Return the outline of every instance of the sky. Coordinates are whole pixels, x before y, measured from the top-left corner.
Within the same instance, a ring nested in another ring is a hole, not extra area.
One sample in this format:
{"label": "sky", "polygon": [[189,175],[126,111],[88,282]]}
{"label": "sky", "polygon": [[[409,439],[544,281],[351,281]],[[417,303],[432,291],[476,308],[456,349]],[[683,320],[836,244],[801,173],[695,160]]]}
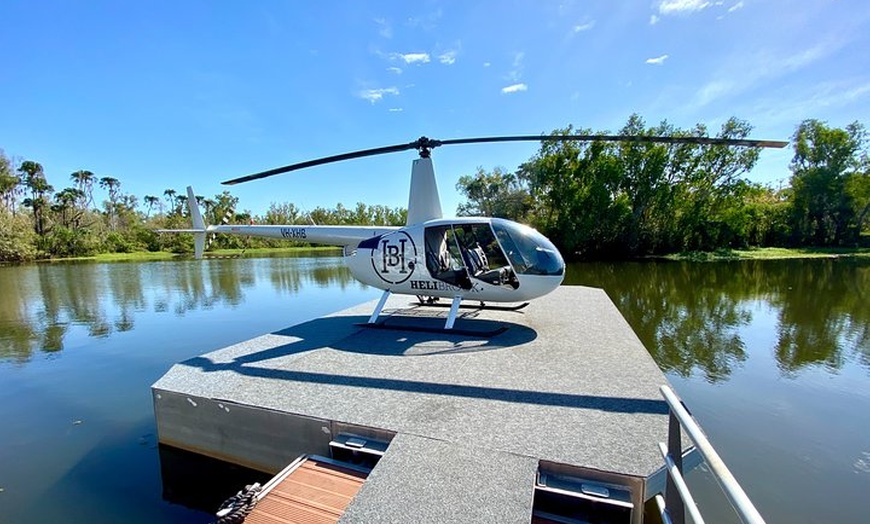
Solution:
{"label": "sky", "polygon": [[[261,215],[272,202],[292,202],[304,210],[358,203],[407,206],[412,151],[337,163],[229,187],[219,182],[279,166],[344,152],[409,142],[423,135],[438,139],[545,133],[568,126],[616,133],[635,112],[651,126],[665,120],[683,129],[704,123],[713,135],[731,115],[753,124],[752,138],[788,140],[802,120],[813,117],[840,128],[855,120],[870,125],[870,3],[865,0],[823,0],[479,1],[312,2],[267,0],[105,1],[3,0],[0,4],[0,146],[10,158],[41,162],[49,182],[58,190],[71,185],[69,174],[82,169],[121,180],[121,191],[142,197],[192,185],[197,194],[211,196],[227,189],[240,198],[240,207]],[[461,198],[455,187],[458,177],[498,166],[512,170],[538,152],[537,143],[445,146],[432,153],[445,215],[453,214]],[[788,179],[792,149],[764,151],[748,179],[775,186]]]}

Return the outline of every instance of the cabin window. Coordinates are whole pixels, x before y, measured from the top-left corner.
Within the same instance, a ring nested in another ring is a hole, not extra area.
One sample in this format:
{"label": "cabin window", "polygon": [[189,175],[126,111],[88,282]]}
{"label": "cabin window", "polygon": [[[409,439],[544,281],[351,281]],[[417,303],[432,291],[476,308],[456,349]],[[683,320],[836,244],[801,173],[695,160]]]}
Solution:
{"label": "cabin window", "polygon": [[516,272],[520,274],[541,275],[563,275],[565,267],[563,259],[554,245],[545,237],[530,227],[505,220],[492,219],[492,227],[498,240]]}
{"label": "cabin window", "polygon": [[504,285],[517,288],[518,282],[512,269],[488,223],[476,223],[430,227],[425,230],[427,267],[432,277],[467,289],[471,287],[473,279],[493,285]]}
{"label": "cabin window", "polygon": [[426,266],[430,274],[434,278],[464,289],[470,289],[472,285],[463,262],[463,258],[453,230],[450,225],[425,228],[425,235]]}

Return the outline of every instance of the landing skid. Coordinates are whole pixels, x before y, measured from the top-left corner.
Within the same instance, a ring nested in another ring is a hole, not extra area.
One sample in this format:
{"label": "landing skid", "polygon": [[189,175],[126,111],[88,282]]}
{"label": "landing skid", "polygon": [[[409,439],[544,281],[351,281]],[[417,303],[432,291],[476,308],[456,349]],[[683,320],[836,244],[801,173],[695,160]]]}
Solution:
{"label": "landing skid", "polygon": [[[480,305],[467,304],[458,306],[461,308],[468,309],[480,309],[500,311],[518,311],[524,308],[530,304],[529,302],[525,302],[514,306],[504,306]],[[422,302],[418,305],[426,307],[438,307],[447,308],[451,307],[451,304],[435,302]]]}
{"label": "landing skid", "polygon": [[[491,336],[502,332],[508,328],[485,331],[463,330],[453,328],[464,297],[460,296],[453,297],[445,324],[443,328],[431,328],[420,326],[387,326],[386,321],[378,322],[379,317],[387,300],[391,294],[391,290],[385,290],[365,326],[382,329],[390,329],[410,331],[417,331],[454,333],[472,336]],[[488,309],[510,311],[516,311],[528,306],[528,302],[523,303],[516,306],[487,306],[481,301],[479,306],[465,306],[477,310]],[[438,303],[436,298],[418,296],[421,306],[446,306]]]}

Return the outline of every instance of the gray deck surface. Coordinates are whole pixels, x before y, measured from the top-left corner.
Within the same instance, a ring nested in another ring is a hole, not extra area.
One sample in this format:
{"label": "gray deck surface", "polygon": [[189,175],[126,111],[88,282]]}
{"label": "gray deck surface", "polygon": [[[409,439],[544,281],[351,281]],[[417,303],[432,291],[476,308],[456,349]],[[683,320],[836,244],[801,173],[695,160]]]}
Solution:
{"label": "gray deck surface", "polygon": [[[529,490],[538,459],[645,478],[662,465],[655,443],[667,439],[667,408],[657,389],[666,379],[606,294],[600,289],[564,286],[517,312],[462,310],[457,329],[489,329],[506,324],[510,329],[496,336],[480,338],[419,332],[368,329],[354,324],[366,321],[374,306],[372,302],[179,363],[153,386],[155,392],[166,391],[392,431],[398,434],[346,515],[347,522],[377,522],[372,509],[403,511],[403,504],[422,497],[432,517],[409,519],[419,522],[439,522],[438,498],[444,507],[477,501],[487,479],[514,485],[510,500]],[[383,316],[401,311],[416,318],[389,318],[388,323],[413,322],[442,326],[447,309],[413,308],[408,297],[392,297]],[[524,501],[494,505],[499,514],[481,521],[512,522],[523,507],[526,523],[530,513]],[[465,474],[455,471],[451,461],[470,456]],[[406,492],[388,492],[389,486],[408,486]],[[512,474],[532,467],[531,477]],[[423,481],[415,475],[422,469],[429,472]]]}
{"label": "gray deck surface", "polygon": [[393,440],[388,452],[368,478],[340,520],[341,523],[392,523],[399,522],[428,523],[461,522],[528,523],[531,515],[534,483],[537,461],[531,458],[399,433]]}

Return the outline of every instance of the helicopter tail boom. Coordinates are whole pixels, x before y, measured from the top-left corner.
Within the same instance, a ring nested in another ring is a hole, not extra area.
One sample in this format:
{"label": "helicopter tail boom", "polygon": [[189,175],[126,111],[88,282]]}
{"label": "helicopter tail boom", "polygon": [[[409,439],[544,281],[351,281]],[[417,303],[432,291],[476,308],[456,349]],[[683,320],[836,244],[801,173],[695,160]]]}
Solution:
{"label": "helicopter tail boom", "polygon": [[177,229],[157,229],[157,233],[192,233],[194,237],[194,250],[195,258],[201,259],[205,250],[207,235],[219,233],[300,241],[309,243],[344,247],[351,246],[355,247],[364,240],[374,237],[399,229],[392,226],[324,226],[292,225],[237,225],[233,224],[215,225],[207,225],[199,209],[192,187],[187,187],[189,213],[193,228]]}
{"label": "helicopter tail boom", "polygon": [[336,246],[356,246],[364,240],[374,237],[399,229],[398,227],[386,226],[319,226],[297,225],[229,225],[209,226],[206,232],[213,233],[219,233],[291,240],[316,244]]}

